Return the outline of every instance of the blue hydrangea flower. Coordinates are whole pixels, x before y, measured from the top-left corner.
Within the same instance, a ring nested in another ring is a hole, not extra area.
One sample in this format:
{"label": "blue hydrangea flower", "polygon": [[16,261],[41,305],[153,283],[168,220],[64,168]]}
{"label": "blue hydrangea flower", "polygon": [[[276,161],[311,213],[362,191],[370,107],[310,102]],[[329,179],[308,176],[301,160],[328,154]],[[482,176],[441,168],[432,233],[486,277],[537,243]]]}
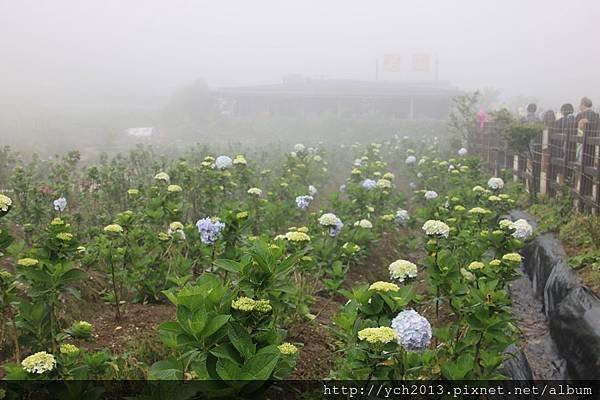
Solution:
{"label": "blue hydrangea flower", "polygon": [[295,200],[296,202],[297,207],[302,210],[307,210],[313,200],[313,197],[308,195],[304,195],[306,196],[297,196]]}
{"label": "blue hydrangea flower", "polygon": [[377,185],[376,181],[375,181],[371,179],[366,179],[362,181],[361,186],[366,189],[369,190],[375,189]]}
{"label": "blue hydrangea flower", "polygon": [[399,344],[409,351],[420,351],[429,346],[432,336],[432,329],[430,323],[422,316],[412,309],[411,309],[400,312],[392,321],[391,326],[395,331],[397,335],[397,340]]}
{"label": "blue hydrangea flower", "polygon": [[407,210],[401,209],[399,209],[396,213],[395,218],[395,222],[399,225],[401,226],[405,226],[408,221],[410,220],[410,216]]}
{"label": "blue hydrangea flower", "polygon": [[220,236],[221,232],[224,228],[225,224],[221,222],[217,219],[213,219],[209,217],[207,217],[197,221],[196,225],[199,231],[202,243],[209,245],[213,245]]}
{"label": "blue hydrangea flower", "polygon": [[329,234],[331,237],[335,237],[339,235],[344,225],[341,220],[338,219],[338,220],[334,226],[329,227]]}

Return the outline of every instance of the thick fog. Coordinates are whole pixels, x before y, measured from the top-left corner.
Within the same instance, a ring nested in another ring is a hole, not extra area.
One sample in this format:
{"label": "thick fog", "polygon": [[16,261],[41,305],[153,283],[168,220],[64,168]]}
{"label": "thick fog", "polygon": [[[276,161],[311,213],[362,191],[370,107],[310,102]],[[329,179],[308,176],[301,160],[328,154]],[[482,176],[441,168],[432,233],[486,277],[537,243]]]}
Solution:
{"label": "thick fog", "polygon": [[289,72],[328,78],[374,79],[376,60],[386,53],[410,54],[420,52],[438,55],[439,77],[465,90],[489,87],[499,88],[504,96],[532,96],[548,103],[575,100],[584,94],[597,99],[600,95],[600,54],[597,50],[597,39],[600,35],[600,2],[592,0],[566,1],[545,0],[449,1],[442,0],[422,2],[409,1],[303,0],[207,1],[141,0],[137,1],[105,0],[1,0],[0,5],[0,94],[3,105],[30,105],[82,107],[86,105],[126,104],[141,107],[160,103],[178,87],[203,78],[211,87],[276,82]]}

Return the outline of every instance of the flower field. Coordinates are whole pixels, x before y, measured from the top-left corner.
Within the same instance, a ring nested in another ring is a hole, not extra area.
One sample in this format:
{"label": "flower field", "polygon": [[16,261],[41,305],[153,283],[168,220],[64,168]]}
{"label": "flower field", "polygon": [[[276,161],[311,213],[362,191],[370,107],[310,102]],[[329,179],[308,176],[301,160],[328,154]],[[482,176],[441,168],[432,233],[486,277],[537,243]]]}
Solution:
{"label": "flower field", "polygon": [[125,155],[104,156],[95,164],[82,162],[77,151],[47,161],[36,158],[26,162],[6,148],[1,154],[3,172],[0,178],[0,290],[2,376],[7,380],[106,379],[211,380],[207,393],[251,395],[265,389],[272,381],[288,378],[358,380],[385,379],[502,379],[501,366],[507,360],[506,349],[519,341],[507,285],[517,276],[521,258],[518,252],[533,231],[525,220],[509,221],[503,217],[516,203],[501,177],[488,176],[466,149],[445,150],[435,138],[421,141],[396,137],[382,143],[313,147],[298,144],[277,156],[254,153],[223,155],[199,146],[174,157],[159,156],[149,148],[139,147]]}

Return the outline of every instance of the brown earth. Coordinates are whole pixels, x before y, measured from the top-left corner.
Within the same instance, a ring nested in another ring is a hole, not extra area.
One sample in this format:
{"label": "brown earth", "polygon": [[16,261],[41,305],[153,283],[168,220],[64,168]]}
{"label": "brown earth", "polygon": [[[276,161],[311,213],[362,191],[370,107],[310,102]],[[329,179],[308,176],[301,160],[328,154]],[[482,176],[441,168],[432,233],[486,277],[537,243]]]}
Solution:
{"label": "brown earth", "polygon": [[86,321],[94,325],[94,340],[89,342],[79,342],[80,346],[90,349],[96,349],[105,348],[114,353],[120,353],[134,346],[142,337],[147,338],[151,336],[158,338],[158,327],[161,323],[173,320],[175,316],[175,307],[170,304],[129,304],[124,307],[120,320],[116,321],[114,307],[104,304],[99,304],[96,313],[92,314],[91,318]]}

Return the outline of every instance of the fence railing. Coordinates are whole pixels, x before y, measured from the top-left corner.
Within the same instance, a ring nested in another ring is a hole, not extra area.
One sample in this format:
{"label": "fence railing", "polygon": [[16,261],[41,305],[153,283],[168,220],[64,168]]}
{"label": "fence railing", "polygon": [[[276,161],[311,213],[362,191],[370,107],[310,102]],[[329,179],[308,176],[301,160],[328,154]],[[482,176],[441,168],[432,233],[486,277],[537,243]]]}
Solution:
{"label": "fence railing", "polygon": [[596,114],[586,124],[580,124],[575,116],[564,117],[546,124],[544,129],[530,142],[530,152],[515,154],[508,149],[502,138],[500,126],[493,122],[487,123],[482,127],[478,124],[470,129],[470,139],[469,144],[471,153],[481,157],[485,166],[496,173],[503,169],[512,170],[514,180],[522,182],[526,185],[527,191],[536,195],[553,197],[560,193],[568,192],[574,200],[574,206],[579,210],[600,214],[600,122]]}

